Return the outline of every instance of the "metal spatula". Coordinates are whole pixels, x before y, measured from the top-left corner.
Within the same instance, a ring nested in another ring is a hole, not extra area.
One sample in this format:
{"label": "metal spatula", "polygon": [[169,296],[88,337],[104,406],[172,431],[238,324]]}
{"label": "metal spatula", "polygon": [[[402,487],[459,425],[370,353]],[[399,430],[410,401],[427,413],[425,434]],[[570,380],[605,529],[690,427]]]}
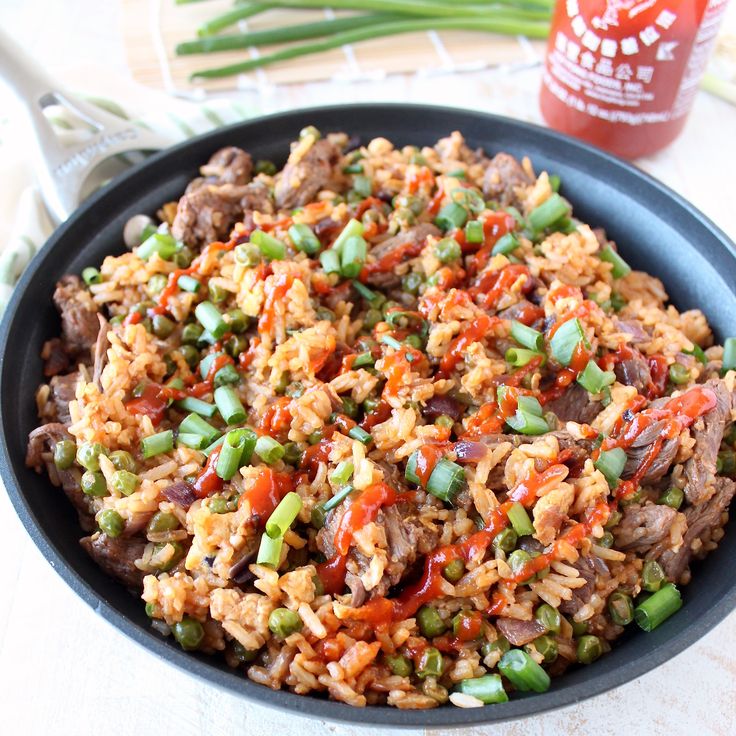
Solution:
{"label": "metal spatula", "polygon": [[[58,223],[64,221],[90,192],[90,180],[94,172],[99,172],[103,163],[115,157],[126,166],[141,160],[141,153],[162,149],[174,141],[147,130],[104,110],[68,92],[48,78],[33,60],[0,29],[0,74],[24,104],[34,131],[37,145],[36,172],[42,195],[51,216]],[[83,139],[64,143],[43,111],[51,105],[59,105],[83,124],[89,130]]]}

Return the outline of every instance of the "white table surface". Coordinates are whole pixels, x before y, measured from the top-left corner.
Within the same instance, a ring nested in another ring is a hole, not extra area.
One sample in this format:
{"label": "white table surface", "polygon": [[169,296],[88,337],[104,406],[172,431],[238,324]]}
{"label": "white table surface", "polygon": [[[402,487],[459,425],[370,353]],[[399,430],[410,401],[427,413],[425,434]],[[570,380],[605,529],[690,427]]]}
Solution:
{"label": "white table surface", "polygon": [[[339,725],[269,710],[218,690],[171,667],[135,645],[81,602],[49,566],[24,532],[6,496],[0,492],[0,670],[0,733],[7,734],[122,734],[198,736],[205,734],[294,735],[367,733],[365,729]],[[600,736],[628,734],[727,736],[736,733],[736,612],[688,650],[651,673],[609,693],[556,712],[500,726],[464,729],[461,735],[500,734],[507,736]],[[53,0],[0,0],[0,25],[29,46],[37,58],[67,83],[100,94],[127,72],[119,29],[120,0]],[[359,85],[321,83],[250,94],[246,100],[266,111],[306,105],[361,100],[435,102],[439,84],[444,104],[488,109],[538,122],[536,103],[538,68],[510,75],[496,71],[428,78],[402,76]],[[683,136],[668,150],[639,164],[689,199],[736,239],[733,173],[736,162],[736,108],[701,93]],[[0,235],[6,234],[14,193],[27,178],[21,141],[13,149],[13,161],[0,160],[0,171],[14,170],[12,181],[5,180],[0,191],[0,213],[6,212]],[[16,110],[0,92],[0,137],[17,134]]]}

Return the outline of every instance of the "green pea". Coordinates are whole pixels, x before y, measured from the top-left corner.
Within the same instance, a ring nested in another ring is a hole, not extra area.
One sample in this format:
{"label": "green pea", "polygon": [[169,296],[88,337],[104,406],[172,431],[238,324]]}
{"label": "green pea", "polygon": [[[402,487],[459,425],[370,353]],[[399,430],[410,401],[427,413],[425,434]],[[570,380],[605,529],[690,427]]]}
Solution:
{"label": "green pea", "polygon": [[614,623],[623,626],[627,626],[633,620],[634,614],[634,610],[632,600],[630,596],[622,592],[616,591],[609,596],[608,601],[608,609],[611,619]]}
{"label": "green pea", "polygon": [[173,321],[163,315],[156,314],[152,319],[152,326],[153,334],[162,339],[168,338],[174,330],[175,325]]}
{"label": "green pea", "polygon": [[205,329],[200,325],[195,323],[191,323],[184,326],[182,330],[181,339],[184,344],[195,345],[197,344]]}
{"label": "green pea", "polygon": [[184,344],[179,349],[180,353],[190,368],[193,368],[198,365],[200,358],[199,351],[192,345]]}
{"label": "green pea", "polygon": [[172,627],[173,636],[183,649],[188,650],[194,650],[199,646],[204,636],[204,630],[201,623],[195,619],[186,616],[179,622],[175,623]]}
{"label": "green pea", "polygon": [[676,385],[681,385],[687,383],[690,379],[690,371],[683,365],[679,363],[673,363],[669,369],[669,377],[671,382]]}
{"label": "green pea", "polygon": [[239,641],[234,641],[232,644],[232,652],[240,664],[246,664],[255,660],[258,654],[258,650],[247,650]]}
{"label": "green pea", "polygon": [[299,615],[295,612],[285,608],[278,608],[271,612],[268,622],[269,628],[273,634],[282,639],[286,638],[290,635],[301,630],[303,623]]}
{"label": "green pea", "polygon": [[140,478],[135,474],[126,470],[117,470],[113,475],[111,481],[112,487],[119,493],[125,496],[130,496],[137,488],[140,483]]}
{"label": "green pea", "polygon": [[576,622],[574,620],[570,622],[572,628],[573,636],[580,637],[588,631],[589,625],[587,621]]}
{"label": "green pea", "polygon": [[407,208],[398,208],[393,211],[391,218],[401,230],[412,226],[416,221],[416,217],[412,211]]}
{"label": "green pea", "polygon": [[314,125],[310,125],[305,127],[300,131],[299,136],[300,140],[304,139],[308,137],[318,140],[321,138],[321,132]]}
{"label": "green pea", "polygon": [[639,503],[643,496],[643,489],[639,486],[634,493],[627,496],[621,500],[620,504],[625,507],[630,505]]}
{"label": "green pea", "polygon": [[227,299],[229,295],[228,291],[219,285],[211,281],[208,284],[208,292],[210,301],[215,304],[221,303]]}
{"label": "green pea", "polygon": [[247,315],[241,309],[237,308],[229,311],[225,315],[230,326],[230,330],[234,333],[239,334],[243,332],[248,328],[250,321]]}
{"label": "green pea", "polygon": [[604,529],[609,530],[614,528],[618,525],[622,518],[622,512],[616,510],[612,511],[607,522],[604,527]]}
{"label": "green pea", "polygon": [[577,657],[579,662],[583,664],[590,664],[596,660],[602,655],[603,651],[601,640],[597,636],[585,635],[579,638],[577,649]]}
{"label": "green pea", "polygon": [[310,522],[313,527],[317,529],[323,528],[326,520],[326,513],[323,507],[319,503],[313,507],[310,516]]}
{"label": "green pea", "polygon": [[382,316],[385,318],[390,312],[396,308],[401,306],[398,301],[391,300],[387,300],[382,307]]}
{"label": "green pea", "polygon": [[[544,663],[551,663],[558,657],[558,646],[556,641],[552,636],[543,635],[534,640],[533,644],[538,653],[543,657]],[[531,647],[528,645],[524,648],[530,651]]]}
{"label": "green pea", "polygon": [[732,450],[722,450],[717,457],[717,473],[729,477],[734,477],[736,474],[736,453]]}
{"label": "green pea", "polygon": [[62,440],[57,442],[54,448],[54,465],[60,470],[67,470],[73,465],[75,460],[77,449],[76,443],[71,440]]}
{"label": "green pea", "polygon": [[314,445],[320,442],[323,438],[323,432],[320,430],[318,430],[308,435],[307,440],[310,445]]}
{"label": "green pea", "polygon": [[435,256],[443,263],[449,263],[457,260],[461,257],[462,253],[461,247],[457,241],[450,237],[441,239],[434,247]]}
{"label": "green pea", "polygon": [[106,483],[104,476],[99,472],[88,471],[83,474],[80,482],[82,491],[87,495],[95,497],[102,497],[108,495]]}
{"label": "green pea", "polygon": [[145,606],[145,611],[146,615],[150,618],[156,618],[156,604],[151,602],[147,602]]}
{"label": "green pea", "polygon": [[149,280],[146,287],[147,294],[152,297],[158,294],[166,288],[169,279],[163,274],[154,274]]}
{"label": "green pea", "polygon": [[335,318],[335,313],[327,307],[319,306],[316,311],[316,316],[317,320],[322,321],[327,321],[334,322]]}
{"label": "green pea", "polygon": [[673,486],[661,494],[657,502],[659,505],[666,505],[678,511],[684,501],[684,493],[680,488]]}
{"label": "green pea", "polygon": [[277,168],[275,164],[271,161],[267,160],[257,160],[254,167],[254,172],[257,174],[262,173],[267,175],[272,176],[277,173]]}
{"label": "green pea", "polygon": [[597,542],[598,545],[605,548],[611,548],[613,545],[615,540],[613,535],[610,531],[606,531],[602,536]]}
{"label": "green pea", "polygon": [[133,473],[137,472],[137,464],[131,453],[123,450],[115,450],[110,455],[110,460],[117,471],[123,470]]}
{"label": "green pea", "polygon": [[453,583],[457,582],[462,578],[465,573],[465,564],[463,560],[459,559],[452,561],[445,566],[442,574],[447,580]]}
{"label": "green pea", "polygon": [[226,353],[236,359],[244,352],[248,349],[249,343],[247,338],[241,335],[233,335],[225,341],[224,346]]}
{"label": "green pea", "polygon": [[140,323],[148,333],[153,333],[153,325],[151,317],[145,317]]}
{"label": "green pea", "polygon": [[382,321],[383,316],[381,312],[377,309],[371,308],[365,313],[364,320],[364,327],[367,329],[372,330],[378,323]]}
{"label": "green pea", "polygon": [[559,634],[561,627],[561,616],[558,610],[546,603],[539,606],[535,613],[535,617],[550,633]]}
{"label": "green pea", "polygon": [[518,539],[517,533],[511,528],[506,528],[499,533],[493,540],[493,545],[494,549],[499,549],[508,554],[512,553],[515,550]]}
{"label": "green pea", "polygon": [[434,647],[428,647],[422,653],[416,671],[417,676],[423,679],[430,676],[437,677],[441,677],[444,667],[444,663],[442,655],[439,650]]}
{"label": "green pea", "polygon": [[413,272],[408,272],[402,279],[402,289],[407,293],[414,295],[418,293],[420,288],[423,283],[423,278],[419,273]]}
{"label": "green pea", "polygon": [[454,422],[453,418],[448,415],[443,415],[438,416],[435,420],[434,424],[439,427],[451,430],[454,426]]}
{"label": "green pea", "polygon": [[363,401],[362,406],[363,410],[365,414],[370,414],[379,406],[380,400],[372,397],[368,397]]}
{"label": "green pea", "polygon": [[113,509],[105,509],[98,514],[97,519],[97,523],[101,531],[105,533],[109,537],[117,537],[121,535],[125,527],[125,522],[118,512]]}
{"label": "green pea", "polygon": [[483,657],[485,657],[492,653],[497,652],[504,654],[509,651],[511,647],[509,641],[504,637],[499,635],[495,641],[490,642],[486,642],[482,645],[481,650]]}
{"label": "green pea", "polygon": [[116,315],[110,318],[109,322],[110,326],[118,326],[122,324],[124,320],[124,319],[123,315]]}
{"label": "green pea", "polygon": [[107,455],[107,450],[101,443],[84,443],[78,447],[77,452],[76,459],[78,463],[89,471],[96,472],[99,470],[99,455],[103,454]]}
{"label": "green pea", "polygon": [[186,246],[181,246],[173,256],[172,261],[178,269],[184,269],[189,267],[193,259],[193,254],[190,248]]}
{"label": "green pea", "polygon": [[258,246],[252,243],[245,243],[237,246],[234,251],[235,260],[239,263],[247,267],[253,267],[262,261],[262,255]]}
{"label": "green pea", "polygon": [[434,606],[428,605],[423,605],[418,611],[416,617],[418,626],[423,636],[430,638],[441,635],[447,628],[438,611]]}
{"label": "green pea", "polygon": [[[518,549],[509,554],[507,561],[514,575],[515,575],[522,571],[528,562],[532,559],[530,554],[524,550]],[[532,581],[531,580],[534,576],[532,575],[521,583]]]}
{"label": "green pea", "polygon": [[395,655],[387,655],[385,658],[386,663],[389,667],[393,675],[404,677],[409,677],[413,671],[413,664],[410,659],[402,655],[399,654]]}
{"label": "green pea", "polygon": [[288,442],[284,444],[284,452],[283,461],[287,464],[296,467],[300,466],[303,454],[297,443],[293,442]]}
{"label": "green pea", "polygon": [[446,703],[449,699],[449,695],[448,690],[437,682],[435,677],[430,676],[422,682],[422,693],[436,701],[437,703],[442,704]]}
{"label": "green pea", "polygon": [[420,336],[415,334],[410,334],[404,339],[404,343],[415,349],[420,350],[423,348],[423,342]]}
{"label": "green pea", "polygon": [[175,530],[179,527],[179,521],[175,514],[168,512],[163,512],[159,511],[154,514],[149,521],[147,528],[147,533],[158,533]]}
{"label": "green pea", "polygon": [[168,572],[184,557],[185,553],[184,549],[179,542],[173,542],[159,543],[154,545],[154,554],[160,553],[167,544],[174,547],[174,552],[169,560],[159,565],[158,570],[162,572]]}
{"label": "green pea", "polygon": [[658,562],[654,560],[647,560],[643,566],[641,577],[642,583],[642,588],[647,591],[653,593],[659,590],[666,580],[664,570]]}
{"label": "green pea", "polygon": [[217,497],[209,499],[208,508],[211,513],[216,514],[223,514],[229,512],[228,504],[226,499],[222,497]]}
{"label": "green pea", "polygon": [[453,635],[458,636],[463,631],[466,621],[472,620],[475,616],[474,612],[466,611],[460,611],[451,619]]}

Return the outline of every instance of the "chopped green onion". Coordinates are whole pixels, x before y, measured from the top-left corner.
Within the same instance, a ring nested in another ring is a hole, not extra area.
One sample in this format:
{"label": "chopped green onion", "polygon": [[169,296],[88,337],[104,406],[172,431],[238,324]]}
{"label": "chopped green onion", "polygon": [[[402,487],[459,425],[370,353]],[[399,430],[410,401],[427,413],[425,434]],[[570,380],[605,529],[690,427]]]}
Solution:
{"label": "chopped green onion", "polygon": [[342,169],[343,173],[348,174],[359,174],[363,173],[364,169],[362,163],[353,163],[346,166]]}
{"label": "chopped green onion", "polygon": [[372,180],[367,176],[359,174],[354,176],[353,181],[353,189],[360,197],[364,198],[371,197],[373,186]]}
{"label": "chopped green onion", "polygon": [[578,318],[574,318],[565,322],[559,327],[551,338],[550,345],[552,353],[557,362],[564,366],[569,366],[572,360],[578,345],[582,342],[587,346],[585,335],[581,324]]}
{"label": "chopped green onion", "polygon": [[352,237],[358,237],[363,235],[364,227],[362,223],[355,219],[350,219],[335,240],[330,250],[336,251],[339,255],[341,252],[343,247],[348,239]]}
{"label": "chopped green onion", "polygon": [[342,246],[341,255],[341,265],[340,272],[343,277],[354,279],[359,275],[365,261],[367,253],[367,242],[360,236],[353,236],[346,239]]}
{"label": "chopped green onion", "polygon": [[729,337],[724,342],[723,348],[722,367],[723,372],[730,370],[736,369],[736,337]]}
{"label": "chopped green onion", "polygon": [[215,375],[214,380],[214,386],[217,387],[227,384],[233,385],[240,382],[240,376],[236,368],[231,364],[227,364],[219,369]]}
{"label": "chopped green onion", "polygon": [[612,371],[604,371],[599,367],[595,361],[591,359],[577,378],[577,382],[591,394],[600,394],[606,386],[612,385],[615,381],[615,373]]}
{"label": "chopped green onion", "polygon": [[509,348],[505,354],[505,360],[511,367],[522,367],[530,363],[534,358],[542,358],[541,364],[544,364],[546,357],[543,353],[531,350],[520,348]]}
{"label": "chopped green onion", "polygon": [[184,274],[178,277],[177,283],[178,287],[183,290],[188,292],[195,293],[199,290],[201,283],[195,278],[189,275]]}
{"label": "chopped green onion", "polygon": [[537,207],[529,214],[528,221],[533,230],[539,232],[551,226],[560,219],[569,215],[571,211],[570,205],[557,193],[553,193],[547,200]]}
{"label": "chopped green onion", "polygon": [[341,486],[349,481],[354,471],[354,464],[350,461],[344,460],[339,463],[330,475],[330,481],[337,486]]}
{"label": "chopped green onion", "polygon": [[283,445],[273,438],[267,435],[263,435],[257,438],[254,450],[257,455],[266,463],[270,465],[279,461],[283,456],[285,452]]}
{"label": "chopped green onion", "polygon": [[356,291],[367,301],[372,305],[376,300],[379,295],[375,292],[370,289],[359,281],[353,280],[352,284]]}
{"label": "chopped green onion", "polygon": [[225,434],[220,437],[211,444],[202,450],[203,454],[208,458],[212,452],[218,447],[220,447],[223,443],[225,438]]}
{"label": "chopped green onion", "polygon": [[559,175],[549,175],[549,181],[551,189],[555,192],[559,191],[561,181]]}
{"label": "chopped green onion", "polygon": [[517,409],[516,413],[506,419],[506,424],[515,431],[527,435],[539,435],[549,432],[549,426],[546,420],[541,416],[521,409]]}
{"label": "chopped green onion", "polygon": [[659,563],[655,560],[645,560],[641,575],[641,582],[643,590],[654,593],[658,591],[667,580],[663,569]]}
{"label": "chopped green onion", "polygon": [[369,432],[363,429],[359,426],[355,426],[349,430],[348,435],[349,437],[362,443],[366,445],[371,443],[373,439]]}
{"label": "chopped green onion", "polygon": [[453,202],[461,205],[470,211],[474,215],[480,214],[486,207],[485,202],[479,192],[473,189],[463,187],[459,187],[451,191],[450,195]]}
{"label": "chopped green onion", "polygon": [[184,446],[192,449],[201,450],[206,444],[203,437],[201,435],[192,433],[182,433],[180,430],[177,434],[177,447]]}
{"label": "chopped green onion", "polygon": [[294,245],[298,250],[310,255],[316,254],[321,248],[321,243],[317,237],[308,225],[301,223],[294,223],[288,230],[288,234]]}
{"label": "chopped green onion", "polygon": [[436,464],[430,475],[426,485],[427,492],[444,501],[452,503],[455,497],[465,482],[465,474],[464,470],[460,465],[445,458],[441,458]]}
{"label": "chopped green onion", "polygon": [[532,659],[529,654],[519,649],[512,649],[505,653],[498,664],[498,669],[514,686],[518,690],[523,692],[532,691],[540,693],[548,690],[551,683],[550,678],[546,671]]}
{"label": "chopped green onion", "polygon": [[479,220],[468,221],[465,227],[465,238],[468,243],[478,244],[484,242],[484,234],[483,225]]}
{"label": "chopped green onion", "polygon": [[244,423],[246,416],[246,412],[235,390],[230,386],[221,386],[214,390],[214,400],[221,415],[226,424],[230,425]]}
{"label": "chopped green onion", "polygon": [[231,479],[240,467],[243,451],[245,447],[245,436],[241,430],[232,430],[226,435],[219,454],[215,468],[216,475],[226,481]]}
{"label": "chopped green onion", "polygon": [[281,241],[267,233],[261,230],[254,230],[250,236],[250,242],[255,243],[258,247],[263,256],[270,260],[284,260],[286,253],[286,245]]}
{"label": "chopped green onion", "polygon": [[625,451],[621,448],[614,448],[607,451],[601,451],[597,460],[594,461],[594,465],[605,477],[610,486],[614,487],[617,485],[626,463],[627,457]]}
{"label": "chopped green onion", "polygon": [[325,273],[340,273],[340,257],[338,252],[333,249],[328,249],[320,253],[319,259]]}
{"label": "chopped green onion", "polygon": [[674,584],[668,583],[636,607],[634,614],[636,622],[643,630],[650,632],[681,608],[682,602],[680,592]]}
{"label": "chopped green onion", "polygon": [[283,537],[286,532],[294,521],[302,508],[302,502],[300,496],[293,491],[286,494],[277,506],[269,518],[266,523],[266,532],[271,538]]}
{"label": "chopped green onion", "polygon": [[444,232],[448,231],[455,228],[460,228],[464,226],[468,218],[468,213],[465,207],[455,202],[450,202],[441,209],[434,220],[435,224]]}
{"label": "chopped green onion", "polygon": [[623,627],[627,625],[634,619],[634,611],[632,601],[630,596],[620,591],[615,591],[608,597],[608,609],[612,622]]}
{"label": "chopped green onion", "polygon": [[342,488],[322,505],[322,509],[325,511],[329,511],[336,507],[353,492],[354,488],[352,485],[348,484]]}
{"label": "chopped green onion", "polygon": [[389,335],[383,335],[381,338],[381,342],[395,349],[401,349],[402,345],[397,339]]}
{"label": "chopped green onion", "polygon": [[100,273],[96,268],[92,267],[88,267],[82,270],[82,278],[86,285],[98,284],[102,281],[102,277]]}
{"label": "chopped green onion", "polygon": [[258,436],[254,430],[248,427],[245,427],[237,431],[242,431],[245,443],[240,463],[241,467],[250,463],[258,438]]}
{"label": "chopped green onion", "polygon": [[193,397],[186,397],[174,403],[176,407],[184,411],[193,412],[202,416],[212,418],[217,411],[217,407],[213,404],[208,403],[200,399]]}
{"label": "chopped green onion", "polygon": [[513,339],[527,349],[539,352],[543,351],[544,347],[544,337],[542,333],[515,320],[511,321],[511,335]]}
{"label": "chopped green onion", "polygon": [[195,309],[195,316],[204,329],[211,333],[215,339],[219,339],[228,331],[228,326],[220,312],[215,305],[208,301],[204,301],[197,305]]}
{"label": "chopped green onion", "polygon": [[535,529],[524,506],[517,502],[512,505],[507,514],[509,520],[518,536],[527,536],[535,533]]}
{"label": "chopped green onion", "polygon": [[364,366],[374,366],[375,361],[370,351],[366,351],[366,352],[358,354],[352,363],[352,367],[356,368]]}
{"label": "chopped green onion", "polygon": [[459,259],[462,255],[462,250],[460,245],[454,238],[446,237],[437,242],[434,248],[434,253],[435,255],[441,263],[450,263]]}
{"label": "chopped green onion", "polygon": [[406,480],[414,484],[419,485],[421,481],[416,473],[416,469],[418,457],[418,451],[415,451],[408,459],[405,470],[405,476]]}
{"label": "chopped green onion", "polygon": [[517,404],[517,408],[524,413],[539,417],[543,416],[543,409],[538,399],[534,396],[522,395],[518,397]]}
{"label": "chopped green onion", "polygon": [[146,261],[156,253],[164,260],[170,260],[180,248],[175,239],[169,234],[156,232],[148,238],[137,248],[136,253],[139,258]]}
{"label": "chopped green onion", "polygon": [[508,232],[500,238],[498,240],[493,247],[492,251],[492,255],[500,255],[498,254],[508,255],[518,248],[522,244],[514,233]]}
{"label": "chopped green onion", "polygon": [[179,424],[179,433],[184,434],[195,434],[200,436],[203,440],[203,446],[207,446],[216,440],[220,436],[221,432],[203,419],[202,417],[195,413],[191,413]]}
{"label": "chopped green onion", "polygon": [[162,453],[170,452],[173,448],[173,430],[166,430],[150,436],[143,438],[141,444],[141,449],[144,459],[147,459]]}
{"label": "chopped green onion", "polygon": [[441,652],[436,647],[427,647],[421,654],[417,665],[416,672],[417,677],[422,679],[429,676],[438,677],[442,675],[444,664]]}
{"label": "chopped green onion", "polygon": [[280,560],[283,541],[283,537],[272,538],[268,533],[264,533],[261,538],[257,559],[257,564],[275,568],[278,566]]}
{"label": "chopped green onion", "polygon": [[601,250],[599,255],[601,260],[612,264],[613,266],[611,273],[614,279],[621,278],[631,273],[631,268],[617,252],[613,248],[610,244],[606,244]]}
{"label": "chopped green onion", "polygon": [[705,353],[701,347],[697,344],[693,344],[693,350],[683,350],[682,352],[689,355],[693,355],[702,365],[707,365],[708,359]]}

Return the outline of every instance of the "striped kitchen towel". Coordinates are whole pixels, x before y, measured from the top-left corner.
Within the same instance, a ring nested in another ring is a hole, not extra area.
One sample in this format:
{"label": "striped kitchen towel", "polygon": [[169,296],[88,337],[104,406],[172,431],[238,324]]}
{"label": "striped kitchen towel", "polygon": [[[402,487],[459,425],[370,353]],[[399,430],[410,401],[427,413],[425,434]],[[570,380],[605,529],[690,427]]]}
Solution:
{"label": "striped kitchen towel", "polygon": [[[162,105],[157,106],[154,111],[140,116],[136,115],[134,106],[102,98],[87,98],[91,102],[105,110],[156,132],[171,140],[172,144],[221,126],[231,124],[256,115],[258,111],[234,101],[223,99],[210,100],[202,104],[173,100],[167,105],[167,98],[162,95]],[[37,187],[31,184],[24,187],[18,192],[13,204],[15,219],[10,235],[0,254],[0,314],[4,311],[16,282],[32,258],[53,231],[53,225]],[[68,113],[65,108],[51,106],[45,111],[54,128],[63,139],[72,140],[85,132],[79,126],[79,122]],[[13,136],[1,136],[0,148],[14,146]]]}

